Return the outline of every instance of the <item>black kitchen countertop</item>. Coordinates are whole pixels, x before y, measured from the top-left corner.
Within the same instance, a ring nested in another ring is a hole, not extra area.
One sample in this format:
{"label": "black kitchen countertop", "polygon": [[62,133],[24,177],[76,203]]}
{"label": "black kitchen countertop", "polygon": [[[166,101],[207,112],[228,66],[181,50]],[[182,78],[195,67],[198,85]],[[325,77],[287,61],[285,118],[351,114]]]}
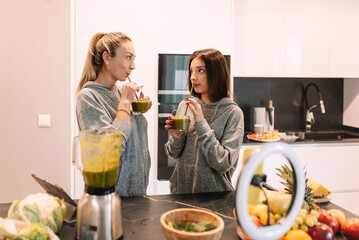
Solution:
{"label": "black kitchen countertop", "polygon": [[[206,193],[190,194],[168,195],[159,195],[135,197],[122,198],[122,203],[124,236],[124,240],[154,240],[164,240],[166,239],[162,231],[160,223],[160,216],[166,211],[177,208],[203,208],[214,212],[223,218],[225,225],[224,231],[221,239],[238,239],[236,231],[237,223],[233,215],[233,209],[235,205],[235,192],[220,192],[218,193]],[[65,223],[58,234],[62,240],[75,239],[75,224],[69,224]],[[330,202],[325,204],[321,204],[320,207],[326,209],[330,209],[334,208],[342,210],[345,214],[347,218],[357,216],[350,212]],[[0,204],[0,217],[6,217],[10,204]],[[337,233],[335,239],[346,239],[341,233]]]}

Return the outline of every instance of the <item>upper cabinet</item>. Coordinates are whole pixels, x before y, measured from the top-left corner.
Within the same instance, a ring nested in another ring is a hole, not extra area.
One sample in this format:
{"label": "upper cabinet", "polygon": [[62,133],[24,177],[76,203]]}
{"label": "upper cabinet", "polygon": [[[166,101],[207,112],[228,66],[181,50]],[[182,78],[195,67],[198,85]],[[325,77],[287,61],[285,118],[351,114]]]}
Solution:
{"label": "upper cabinet", "polygon": [[329,39],[330,54],[329,57],[329,72],[330,76],[334,77],[359,78],[359,25],[358,27],[359,19],[359,0],[330,0],[330,20],[329,24],[331,29]]}
{"label": "upper cabinet", "polygon": [[328,75],[328,54],[329,45],[328,41],[329,31],[329,26],[328,22],[329,16],[329,0],[299,0],[291,1],[284,1],[284,29],[283,27],[284,35],[284,77],[323,77]]}
{"label": "upper cabinet", "polygon": [[353,0],[261,0],[236,0],[235,4],[234,27],[234,76],[259,77],[359,77],[359,62],[356,58],[359,54],[359,29],[356,24],[359,20],[359,1]]}
{"label": "upper cabinet", "polygon": [[224,0],[220,1],[214,0],[198,0],[194,1],[188,0],[176,1],[158,0],[158,10],[160,14],[157,15],[158,19],[158,53],[170,53],[189,54],[198,49],[213,48],[220,50],[223,54],[230,55],[232,48],[232,4],[233,0]]}
{"label": "upper cabinet", "polygon": [[284,9],[283,0],[240,0],[235,1],[234,12],[235,10],[234,26],[233,69],[233,76],[266,77],[273,76],[278,77],[283,75],[284,67],[284,33],[283,29]]}

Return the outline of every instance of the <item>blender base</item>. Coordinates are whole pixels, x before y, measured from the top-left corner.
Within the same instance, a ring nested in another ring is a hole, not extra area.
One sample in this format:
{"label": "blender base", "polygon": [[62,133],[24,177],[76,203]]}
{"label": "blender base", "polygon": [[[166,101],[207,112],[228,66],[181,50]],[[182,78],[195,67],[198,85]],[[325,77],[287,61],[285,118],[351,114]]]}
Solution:
{"label": "blender base", "polygon": [[123,239],[122,216],[121,204],[121,200],[119,196],[114,192],[104,195],[92,195],[85,192],[82,196],[78,204],[77,210],[76,225],[76,235],[77,239],[90,240],[102,240]]}

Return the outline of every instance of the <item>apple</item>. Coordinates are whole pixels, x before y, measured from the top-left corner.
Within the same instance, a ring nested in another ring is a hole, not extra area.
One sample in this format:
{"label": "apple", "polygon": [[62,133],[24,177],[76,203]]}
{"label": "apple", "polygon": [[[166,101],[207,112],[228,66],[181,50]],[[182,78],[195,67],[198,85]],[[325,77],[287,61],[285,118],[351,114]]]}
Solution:
{"label": "apple", "polygon": [[329,214],[335,218],[338,222],[339,223],[339,227],[341,227],[342,224],[346,219],[345,215],[341,210],[337,209],[330,209],[329,211],[328,209],[328,214]]}
{"label": "apple", "polygon": [[327,211],[323,209],[325,211],[319,211],[318,209],[319,213],[318,222],[324,223],[325,224],[332,228],[334,235],[339,229],[339,224],[335,217],[331,216]]}
{"label": "apple", "polygon": [[252,221],[256,226],[260,227],[261,225],[261,223],[259,217],[252,215],[250,215],[250,217]]}
{"label": "apple", "polygon": [[328,211],[324,209],[320,209],[316,211],[320,214],[318,215],[324,215],[328,214]]}
{"label": "apple", "polygon": [[347,239],[350,240],[359,240],[359,218],[347,218],[343,223],[341,227],[342,231],[342,232]]}
{"label": "apple", "polygon": [[317,224],[312,227],[309,228],[307,233],[311,236],[313,240],[334,240],[334,234],[332,228],[325,224],[318,222]]}

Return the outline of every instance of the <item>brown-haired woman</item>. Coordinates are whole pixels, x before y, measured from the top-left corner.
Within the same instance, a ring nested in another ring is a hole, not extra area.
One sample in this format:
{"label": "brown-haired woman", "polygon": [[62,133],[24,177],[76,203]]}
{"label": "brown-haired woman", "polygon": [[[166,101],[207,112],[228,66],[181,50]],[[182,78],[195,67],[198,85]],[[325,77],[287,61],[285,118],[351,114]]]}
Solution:
{"label": "brown-haired woman", "polygon": [[166,122],[165,128],[169,131],[170,135],[168,142],[165,145],[166,154],[173,159],[177,160],[176,167],[170,179],[171,192],[176,194],[183,193],[230,191],[234,190],[231,183],[231,177],[236,167],[240,149],[243,139],[244,130],[243,115],[242,111],[234,101],[229,98],[230,94],[230,76],[226,61],[222,53],[215,49],[206,49],[195,51],[190,57],[188,64],[188,72],[189,70],[188,83],[189,89],[194,88],[192,94],[195,98],[188,98],[180,103],[177,111],[177,115],[183,115],[187,105],[189,106],[187,114],[190,118],[190,125],[187,132],[173,130],[173,121],[169,118]]}
{"label": "brown-haired woman", "polygon": [[125,83],[120,90],[116,83],[118,80],[122,82],[126,80],[131,73],[135,68],[134,59],[136,58],[134,47],[130,38],[121,32],[112,32],[110,33],[97,33],[92,37],[81,79],[77,89],[77,94],[76,111],[79,129],[84,130],[94,128],[114,128],[122,131],[121,154],[121,158],[116,187],[116,192],[121,196],[137,196],[145,194],[148,184],[150,164],[150,157],[148,148],[147,121],[143,115],[133,115],[130,106],[135,97],[135,93],[143,87],[133,83]]}

